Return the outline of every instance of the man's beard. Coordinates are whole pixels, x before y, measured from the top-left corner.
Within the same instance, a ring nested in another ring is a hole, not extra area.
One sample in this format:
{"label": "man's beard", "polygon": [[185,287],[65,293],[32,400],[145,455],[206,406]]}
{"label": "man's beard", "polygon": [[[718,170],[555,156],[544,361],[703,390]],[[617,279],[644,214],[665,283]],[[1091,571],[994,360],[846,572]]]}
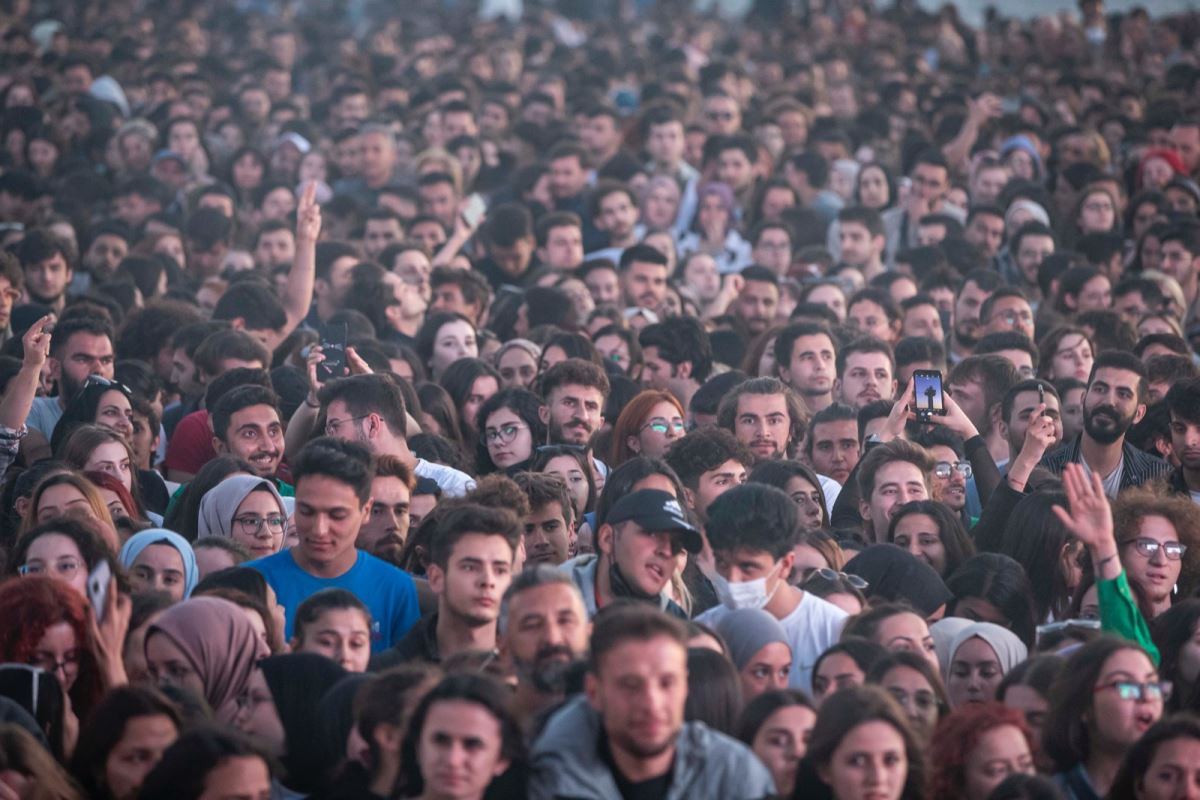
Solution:
{"label": "man's beard", "polygon": [[[539,693],[550,695],[561,695],[565,693],[568,678],[576,657],[565,645],[542,647],[531,662],[514,658],[514,668],[520,679],[526,681]],[[562,655],[566,657],[562,659],[553,657]]]}
{"label": "man's beard", "polygon": [[[1098,443],[1106,445],[1115,443],[1123,437],[1132,424],[1132,418],[1123,418],[1114,406],[1099,406],[1089,412],[1085,408],[1084,421],[1085,433]],[[1108,426],[1101,426],[1097,424],[1100,419],[1111,420],[1112,424]]]}
{"label": "man's beard", "polygon": [[[550,426],[550,437],[552,441],[557,444],[580,445],[586,445],[594,432],[582,418],[573,417],[565,423],[561,423],[557,424],[552,422]],[[586,435],[582,441],[577,441],[567,437],[566,426],[580,423],[587,428]]]}
{"label": "man's beard", "polygon": [[83,382],[78,382],[64,370],[60,372],[58,390],[60,397],[64,398],[65,402],[69,402],[77,396],[83,387]]}

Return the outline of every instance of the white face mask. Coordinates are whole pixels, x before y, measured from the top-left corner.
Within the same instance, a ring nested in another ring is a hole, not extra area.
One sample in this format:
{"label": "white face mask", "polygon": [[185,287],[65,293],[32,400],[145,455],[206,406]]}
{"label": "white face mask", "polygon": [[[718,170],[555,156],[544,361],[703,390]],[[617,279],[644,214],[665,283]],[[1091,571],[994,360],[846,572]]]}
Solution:
{"label": "white face mask", "polygon": [[769,594],[767,590],[767,582],[778,567],[763,577],[748,581],[731,582],[715,572],[710,576],[717,594],[723,605],[730,609],[762,609],[768,604],[779,587],[779,581]]}

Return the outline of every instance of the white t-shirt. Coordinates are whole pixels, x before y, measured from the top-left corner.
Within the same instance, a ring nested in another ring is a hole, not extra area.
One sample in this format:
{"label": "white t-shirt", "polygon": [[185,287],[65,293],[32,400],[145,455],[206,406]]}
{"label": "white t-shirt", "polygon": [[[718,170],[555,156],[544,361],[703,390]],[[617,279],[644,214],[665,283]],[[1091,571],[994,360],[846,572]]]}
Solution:
{"label": "white t-shirt", "polygon": [[820,483],[820,487],[825,497],[827,509],[831,512],[843,487],[840,483],[833,479],[823,475],[819,474],[817,476]]}
{"label": "white t-shirt", "polygon": [[[792,653],[792,663],[789,679],[789,686],[811,694],[813,668],[818,657],[827,649],[837,643],[848,615],[844,610],[808,592],[804,592],[801,601],[791,613],[779,622],[787,633]],[[712,627],[729,610],[723,606],[716,606],[697,617],[696,621]]]}
{"label": "white t-shirt", "polygon": [[431,479],[437,483],[446,497],[461,497],[476,487],[475,480],[465,473],[448,466],[429,462],[423,459],[417,459],[414,471],[417,476]]}

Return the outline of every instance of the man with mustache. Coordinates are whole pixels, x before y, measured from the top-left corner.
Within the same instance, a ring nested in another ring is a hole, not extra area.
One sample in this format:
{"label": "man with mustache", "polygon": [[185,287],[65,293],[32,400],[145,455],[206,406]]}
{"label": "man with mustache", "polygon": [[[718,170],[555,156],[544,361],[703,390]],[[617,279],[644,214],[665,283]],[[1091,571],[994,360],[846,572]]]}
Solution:
{"label": "man with mustache", "polygon": [[748,380],[734,388],[723,400],[718,411],[718,425],[734,434],[737,439],[750,450],[756,461],[784,458],[788,458],[794,450],[805,430],[807,415],[800,400],[788,386],[776,378],[762,377]]}
{"label": "man with mustache", "polygon": [[358,549],[364,550],[381,559],[399,566],[401,554],[411,526],[410,515],[411,496],[415,485],[415,477],[403,460],[391,455],[381,455],[376,458],[375,474],[371,484],[372,503],[368,518],[362,523],[356,543]]}
{"label": "man with mustache", "polygon": [[[545,404],[539,410],[540,417],[547,426],[549,443],[569,445],[588,449],[590,458],[590,443],[593,436],[604,424],[603,410],[610,390],[610,385],[607,376],[601,367],[579,358],[570,358],[548,369],[542,377],[542,391]],[[603,467],[592,458],[594,470],[599,474],[606,474]]]}
{"label": "man with mustache", "polygon": [[1084,430],[1076,439],[1047,454],[1041,464],[1056,473],[1062,473],[1067,463],[1080,463],[1087,477],[1094,473],[1101,477],[1105,494],[1114,499],[1122,489],[1143,484],[1169,472],[1171,466],[1165,461],[1142,451],[1126,442],[1126,433],[1145,415],[1148,386],[1146,369],[1140,359],[1127,351],[1106,351],[1095,359],[1083,401]]}
{"label": "man with mustache", "polygon": [[517,681],[514,697],[515,709],[528,730],[532,730],[539,715],[562,701],[565,695],[568,669],[576,661],[586,656],[591,626],[581,593],[569,575],[546,564],[531,564],[514,578],[502,600],[499,621],[499,650],[503,659],[508,662]]}
{"label": "man with mustache", "polygon": [[1004,283],[995,271],[988,269],[976,269],[967,274],[955,298],[953,309],[952,334],[948,339],[949,363],[955,364],[973,353],[974,346],[983,334],[981,319],[982,304]]}
{"label": "man with mustache", "polygon": [[1168,481],[1171,489],[1179,493],[1188,493],[1194,502],[1200,503],[1200,377],[1179,382],[1172,386],[1165,397],[1170,416],[1171,449],[1180,465],[1171,475]]}
{"label": "man with mustache", "polygon": [[668,261],[665,255],[653,247],[643,244],[636,244],[624,250],[620,257],[619,265],[620,283],[626,306],[640,308],[659,313],[666,297],[668,274]]}
{"label": "man with mustache", "polygon": [[271,389],[258,385],[243,385],[230,390],[214,406],[210,414],[213,431],[213,446],[218,454],[231,454],[249,463],[259,477],[274,481],[282,494],[289,496],[294,494],[293,488],[277,478],[276,473],[283,457],[284,447],[283,427],[278,409],[278,398]]}

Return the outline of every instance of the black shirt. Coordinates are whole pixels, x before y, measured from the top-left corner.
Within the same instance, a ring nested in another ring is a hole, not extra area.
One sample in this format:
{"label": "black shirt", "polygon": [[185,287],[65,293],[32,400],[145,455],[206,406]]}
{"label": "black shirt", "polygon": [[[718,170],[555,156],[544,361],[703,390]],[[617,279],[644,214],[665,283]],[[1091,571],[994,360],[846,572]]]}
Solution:
{"label": "black shirt", "polygon": [[602,734],[599,741],[600,755],[611,771],[619,792],[624,800],[659,800],[667,796],[672,781],[674,764],[673,759],[671,766],[664,774],[644,781],[636,782],[630,781],[620,770],[617,766],[611,752],[606,735]]}

